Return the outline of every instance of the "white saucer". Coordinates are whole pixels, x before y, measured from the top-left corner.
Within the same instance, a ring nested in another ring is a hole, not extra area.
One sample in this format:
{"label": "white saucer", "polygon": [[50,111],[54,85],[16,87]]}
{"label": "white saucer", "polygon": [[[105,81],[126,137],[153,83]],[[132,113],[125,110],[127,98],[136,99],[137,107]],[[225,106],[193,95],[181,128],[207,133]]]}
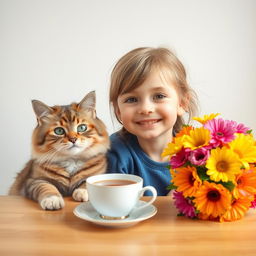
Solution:
{"label": "white saucer", "polygon": [[[111,227],[118,227],[118,228],[131,226],[136,224],[141,221],[145,220],[152,217],[153,216],[157,213],[157,208],[153,205],[152,204],[140,210],[135,210],[131,212],[129,216],[125,219],[121,220],[108,220],[102,219],[96,211],[92,206],[90,202],[89,201],[81,204],[76,207],[73,212],[76,216],[80,218],[99,225]],[[146,204],[146,202],[140,200],[137,204],[136,206],[140,206]]]}

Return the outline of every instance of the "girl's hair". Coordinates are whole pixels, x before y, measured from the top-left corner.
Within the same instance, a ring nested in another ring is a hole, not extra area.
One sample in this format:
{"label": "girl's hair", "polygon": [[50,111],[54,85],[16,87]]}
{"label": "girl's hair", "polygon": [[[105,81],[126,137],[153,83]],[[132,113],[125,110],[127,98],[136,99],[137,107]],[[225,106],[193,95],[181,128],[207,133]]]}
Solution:
{"label": "girl's hair", "polygon": [[[166,48],[159,48],[143,47],[141,48],[137,48],[124,55],[116,64],[111,74],[109,100],[113,107],[116,118],[121,123],[117,114],[118,106],[117,102],[118,96],[131,91],[140,86],[147,78],[152,70],[156,68],[160,70],[165,79],[172,82],[175,86],[183,107],[188,114],[188,121],[190,121],[191,117],[197,113],[197,98],[196,94],[187,82],[185,68],[181,62],[173,52]],[[185,123],[184,119],[180,116],[178,116],[172,132],[177,133]]]}

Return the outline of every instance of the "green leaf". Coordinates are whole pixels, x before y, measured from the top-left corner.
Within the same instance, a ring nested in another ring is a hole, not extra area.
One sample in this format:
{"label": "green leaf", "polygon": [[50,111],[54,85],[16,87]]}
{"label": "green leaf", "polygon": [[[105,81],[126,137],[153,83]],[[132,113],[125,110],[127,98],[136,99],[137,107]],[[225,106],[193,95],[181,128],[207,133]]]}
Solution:
{"label": "green leaf", "polygon": [[196,214],[198,215],[200,212],[199,210],[195,209]]}
{"label": "green leaf", "polygon": [[252,133],[252,129],[245,132],[248,134],[251,134]]}
{"label": "green leaf", "polygon": [[199,167],[201,166],[197,167],[197,173],[199,177],[202,181],[209,180],[209,176],[206,174],[207,168],[205,167]]}
{"label": "green leaf", "polygon": [[177,188],[177,186],[176,186],[172,183],[166,188],[169,190],[176,190]]}
{"label": "green leaf", "polygon": [[172,168],[170,167],[172,166],[168,165],[165,167],[170,170]]}
{"label": "green leaf", "polygon": [[232,182],[231,181],[225,182],[219,181],[221,182],[216,182],[217,184],[221,184],[222,185],[226,188],[231,192],[232,192],[235,187],[235,184]]}

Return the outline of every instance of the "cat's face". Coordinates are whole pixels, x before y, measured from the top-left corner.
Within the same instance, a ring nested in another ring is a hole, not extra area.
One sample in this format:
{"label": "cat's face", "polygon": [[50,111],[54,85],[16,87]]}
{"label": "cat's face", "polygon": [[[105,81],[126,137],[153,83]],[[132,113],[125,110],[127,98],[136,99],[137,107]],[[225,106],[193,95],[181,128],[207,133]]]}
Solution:
{"label": "cat's face", "polygon": [[78,154],[87,149],[91,147],[94,142],[97,142],[98,133],[94,126],[92,118],[85,114],[81,115],[71,107],[71,108],[66,110],[62,108],[54,108],[55,112],[52,116],[48,117],[47,131],[44,132],[44,147],[48,150],[52,148],[58,152],[67,155],[73,155]]}
{"label": "cat's face", "polygon": [[81,157],[88,158],[95,154],[104,153],[107,151],[109,143],[108,135],[104,125],[96,116],[95,107],[95,96],[94,92],[90,92],[79,104],[74,103],[67,106],[58,106],[50,107],[38,101],[32,101],[33,105],[38,121],[38,125],[35,129],[33,135],[33,153],[34,157],[51,157],[53,161],[59,161],[69,157]]}

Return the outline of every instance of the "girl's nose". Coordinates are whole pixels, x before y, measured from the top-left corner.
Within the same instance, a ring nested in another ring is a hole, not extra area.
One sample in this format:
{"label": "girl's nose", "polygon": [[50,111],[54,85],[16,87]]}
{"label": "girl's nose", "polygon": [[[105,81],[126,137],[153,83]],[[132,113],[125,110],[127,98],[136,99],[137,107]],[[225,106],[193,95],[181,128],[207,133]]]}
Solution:
{"label": "girl's nose", "polygon": [[147,115],[153,113],[154,110],[154,106],[152,102],[148,101],[143,101],[139,106],[139,108],[138,113],[141,114]]}

